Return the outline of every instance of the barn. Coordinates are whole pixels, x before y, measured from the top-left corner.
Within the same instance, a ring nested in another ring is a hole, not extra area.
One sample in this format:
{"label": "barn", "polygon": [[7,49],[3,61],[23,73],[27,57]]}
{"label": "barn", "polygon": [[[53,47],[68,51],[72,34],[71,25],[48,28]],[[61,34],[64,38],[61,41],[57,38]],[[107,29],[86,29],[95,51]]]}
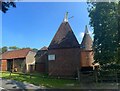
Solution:
{"label": "barn", "polygon": [[1,61],[0,59],[1,65],[1,70],[3,71],[7,71],[22,72],[27,72],[34,71],[35,59],[34,57],[36,53],[32,51],[32,50],[28,48],[24,48],[24,49],[15,50],[11,51],[8,51],[2,54],[1,57]]}

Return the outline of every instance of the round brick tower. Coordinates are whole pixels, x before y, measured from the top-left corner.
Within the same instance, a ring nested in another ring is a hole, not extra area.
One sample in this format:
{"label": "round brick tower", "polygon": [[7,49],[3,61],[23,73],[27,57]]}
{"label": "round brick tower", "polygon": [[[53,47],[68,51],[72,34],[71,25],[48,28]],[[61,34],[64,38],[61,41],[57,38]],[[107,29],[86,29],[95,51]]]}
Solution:
{"label": "round brick tower", "polygon": [[87,26],[85,28],[85,31],[83,39],[81,43],[80,50],[81,48],[80,53],[80,60],[81,58],[80,62],[80,66],[82,71],[89,71],[94,69],[94,64],[93,66],[94,58],[93,59],[94,55],[92,47],[93,43],[92,39],[89,34]]}

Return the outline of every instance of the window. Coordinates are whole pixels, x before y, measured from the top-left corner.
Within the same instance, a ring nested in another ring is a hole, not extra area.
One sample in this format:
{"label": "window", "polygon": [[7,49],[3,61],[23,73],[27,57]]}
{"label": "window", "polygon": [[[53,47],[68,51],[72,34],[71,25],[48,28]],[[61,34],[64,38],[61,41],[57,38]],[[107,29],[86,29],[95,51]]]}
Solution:
{"label": "window", "polygon": [[48,55],[48,60],[50,61],[51,60],[55,60],[55,55],[53,53],[52,55]]}

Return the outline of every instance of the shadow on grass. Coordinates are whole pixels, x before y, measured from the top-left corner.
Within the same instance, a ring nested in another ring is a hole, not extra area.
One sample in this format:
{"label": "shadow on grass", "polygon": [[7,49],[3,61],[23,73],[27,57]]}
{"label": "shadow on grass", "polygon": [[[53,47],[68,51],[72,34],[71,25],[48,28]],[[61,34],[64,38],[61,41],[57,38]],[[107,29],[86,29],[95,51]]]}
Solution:
{"label": "shadow on grass", "polygon": [[76,80],[69,80],[63,79],[51,78],[46,75],[42,75],[40,74],[32,75],[31,78],[29,74],[26,75],[22,74],[16,74],[12,73],[11,76],[11,78],[9,74],[10,73],[3,73],[3,74],[2,78],[16,80],[16,81],[29,83],[39,86],[47,88],[76,88],[76,84],[77,85],[80,83]]}
{"label": "shadow on grass", "polygon": [[[118,89],[120,88],[120,84],[118,85],[115,84],[117,83],[79,83],[78,80],[69,80],[65,79],[51,78],[46,75],[39,74],[35,74],[30,77],[30,75],[28,74],[23,75],[25,74],[14,74],[13,72],[10,78],[9,73],[3,73],[3,78],[15,80],[20,82],[24,82],[33,84],[40,87],[45,88],[56,89],[56,88],[60,89],[58,88],[63,89]],[[25,87],[24,89],[26,89]]]}

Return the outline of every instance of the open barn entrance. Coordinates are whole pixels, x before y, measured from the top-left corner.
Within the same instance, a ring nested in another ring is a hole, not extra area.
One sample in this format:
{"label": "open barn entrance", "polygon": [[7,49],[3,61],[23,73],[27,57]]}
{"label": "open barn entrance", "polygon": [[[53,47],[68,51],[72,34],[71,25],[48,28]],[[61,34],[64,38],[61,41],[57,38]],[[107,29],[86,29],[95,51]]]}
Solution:
{"label": "open barn entrance", "polygon": [[8,59],[7,62],[7,71],[12,71],[13,65],[13,60],[12,59]]}

